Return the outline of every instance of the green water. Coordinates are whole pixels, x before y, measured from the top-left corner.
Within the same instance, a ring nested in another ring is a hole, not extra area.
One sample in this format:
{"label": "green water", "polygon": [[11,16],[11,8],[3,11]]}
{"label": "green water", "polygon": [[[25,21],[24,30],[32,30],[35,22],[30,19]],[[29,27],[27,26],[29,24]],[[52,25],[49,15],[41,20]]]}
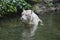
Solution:
{"label": "green water", "polygon": [[[44,26],[39,26],[36,32],[35,39],[33,40],[60,40],[60,15],[47,15],[43,17]],[[23,26],[20,21],[17,21],[17,18],[11,18],[13,19],[9,18],[8,19],[6,18],[4,19],[0,19],[0,40],[21,40],[21,33],[23,29]]]}

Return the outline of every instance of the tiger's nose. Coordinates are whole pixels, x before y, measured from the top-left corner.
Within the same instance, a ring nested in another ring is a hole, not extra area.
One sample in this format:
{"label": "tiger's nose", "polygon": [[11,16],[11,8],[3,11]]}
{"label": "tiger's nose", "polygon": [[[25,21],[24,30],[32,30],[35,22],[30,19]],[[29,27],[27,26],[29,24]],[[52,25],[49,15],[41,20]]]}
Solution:
{"label": "tiger's nose", "polygon": [[25,18],[21,17],[22,22],[23,20],[27,20]]}

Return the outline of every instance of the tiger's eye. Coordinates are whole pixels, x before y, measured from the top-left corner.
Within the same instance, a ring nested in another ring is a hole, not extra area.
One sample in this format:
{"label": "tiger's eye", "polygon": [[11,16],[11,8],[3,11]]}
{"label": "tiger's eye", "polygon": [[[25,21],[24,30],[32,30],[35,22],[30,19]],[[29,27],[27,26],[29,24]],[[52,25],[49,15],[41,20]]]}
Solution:
{"label": "tiger's eye", "polygon": [[27,16],[29,15],[24,15]]}

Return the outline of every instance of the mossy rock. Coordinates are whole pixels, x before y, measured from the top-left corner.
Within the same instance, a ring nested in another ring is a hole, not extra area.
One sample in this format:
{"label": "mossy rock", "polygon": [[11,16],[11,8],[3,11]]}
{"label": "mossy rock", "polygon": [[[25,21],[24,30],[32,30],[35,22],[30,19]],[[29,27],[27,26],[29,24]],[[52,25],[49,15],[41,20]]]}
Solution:
{"label": "mossy rock", "polygon": [[38,6],[40,5],[36,4],[32,7],[32,9],[33,11],[39,14],[41,10],[42,12],[42,9]]}

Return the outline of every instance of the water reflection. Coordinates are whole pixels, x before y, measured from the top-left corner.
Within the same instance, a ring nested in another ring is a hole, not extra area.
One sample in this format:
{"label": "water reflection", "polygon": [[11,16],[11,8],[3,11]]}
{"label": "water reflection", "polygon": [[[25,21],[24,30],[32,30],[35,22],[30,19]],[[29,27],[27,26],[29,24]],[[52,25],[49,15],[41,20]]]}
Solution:
{"label": "water reflection", "polygon": [[[57,15],[45,15],[43,18],[44,26],[39,26],[38,30],[36,31],[36,35],[34,37],[35,39],[33,40],[60,40],[60,15],[56,14]],[[0,40],[21,40],[21,33],[23,29],[23,26],[20,21],[17,21],[17,18],[9,19],[10,18],[6,18],[4,19],[0,19]]]}

